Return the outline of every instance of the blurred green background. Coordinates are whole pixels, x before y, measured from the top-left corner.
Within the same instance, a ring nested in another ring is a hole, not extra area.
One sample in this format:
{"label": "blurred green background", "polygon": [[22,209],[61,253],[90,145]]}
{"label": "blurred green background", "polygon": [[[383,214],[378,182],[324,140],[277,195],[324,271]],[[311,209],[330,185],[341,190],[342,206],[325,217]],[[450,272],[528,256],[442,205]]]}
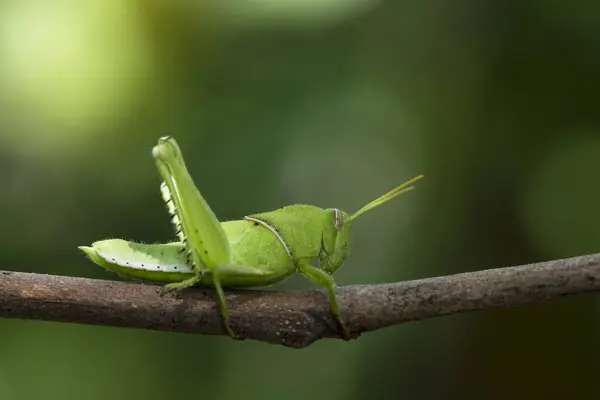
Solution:
{"label": "blurred green background", "polygon": [[[158,190],[159,178],[149,151],[161,135],[174,135],[180,144],[193,177],[220,219],[231,219],[297,202],[352,211],[403,181],[423,172],[426,176],[414,192],[369,214],[356,225],[351,256],[336,276],[339,285],[390,282],[506,266],[600,251],[600,188],[593,183],[600,164],[600,74],[600,6],[595,1],[558,2],[481,1],[285,0],[174,1],[146,0],[3,0],[0,4],[0,173],[1,269],[119,280],[88,261],[76,248],[102,238],[118,237],[149,242],[170,240],[174,235]],[[592,295],[519,308],[453,316],[402,325],[371,333],[349,343],[325,339],[302,351],[217,337],[4,319],[0,321],[0,399],[332,399],[564,399],[597,398],[600,373],[598,299]],[[308,289],[316,286],[294,277],[274,289]]]}

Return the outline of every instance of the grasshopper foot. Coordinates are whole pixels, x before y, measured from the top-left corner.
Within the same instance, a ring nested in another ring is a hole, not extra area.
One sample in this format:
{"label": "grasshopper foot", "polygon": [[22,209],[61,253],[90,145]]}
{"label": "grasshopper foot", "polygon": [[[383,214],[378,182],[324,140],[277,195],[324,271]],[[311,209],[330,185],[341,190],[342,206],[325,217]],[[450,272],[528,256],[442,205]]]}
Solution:
{"label": "grasshopper foot", "polygon": [[178,288],[174,288],[169,285],[171,284],[169,284],[161,287],[159,291],[159,296],[162,297],[169,294],[176,294],[178,290]]}
{"label": "grasshopper foot", "polygon": [[242,338],[236,335],[231,328],[228,321],[224,321],[223,324],[223,326],[226,332],[229,337],[235,340],[242,340]]}
{"label": "grasshopper foot", "polygon": [[[233,331],[230,325],[229,320],[229,315],[228,310],[226,306],[226,300],[223,292],[220,286],[217,289],[217,293],[219,298],[220,306],[220,312],[222,319],[223,323],[223,327],[227,335],[233,339],[240,340],[243,339],[236,335]],[[198,277],[193,277],[184,281],[180,282],[170,283],[163,286],[161,296],[167,293],[172,292],[176,292],[193,286],[201,280],[200,274]]]}
{"label": "grasshopper foot", "polygon": [[347,341],[351,340],[351,336],[349,331],[347,327],[340,317],[338,316],[337,315],[336,320],[341,330],[343,340]]}
{"label": "grasshopper foot", "polygon": [[200,277],[192,277],[192,278],[179,282],[172,283],[166,284],[163,288],[164,291],[168,292],[173,291],[177,291],[185,289],[193,286],[200,281]]}
{"label": "grasshopper foot", "polygon": [[220,312],[223,327],[226,333],[230,338],[235,339],[241,339],[241,337],[238,337],[233,331],[230,325],[229,315],[229,311],[227,305],[227,301],[224,294],[222,289],[219,285],[216,289],[219,300]]}
{"label": "grasshopper foot", "polygon": [[188,287],[192,286],[193,285],[184,284],[188,281],[183,281],[185,282],[180,282],[165,284],[167,285],[162,286],[159,292],[160,297],[164,297],[165,295],[170,294],[176,293]]}

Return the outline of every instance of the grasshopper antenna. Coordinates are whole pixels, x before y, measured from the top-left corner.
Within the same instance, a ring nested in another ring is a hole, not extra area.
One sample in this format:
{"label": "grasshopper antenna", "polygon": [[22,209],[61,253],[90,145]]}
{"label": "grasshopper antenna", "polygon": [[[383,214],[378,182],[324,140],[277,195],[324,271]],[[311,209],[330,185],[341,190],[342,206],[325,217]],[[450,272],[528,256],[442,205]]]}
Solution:
{"label": "grasshopper antenna", "polygon": [[407,181],[381,196],[370,202],[361,208],[346,220],[346,222],[350,222],[366,212],[371,210],[382,205],[396,197],[415,189],[415,186],[410,186],[415,182],[419,180],[425,176],[423,175],[419,175]]}

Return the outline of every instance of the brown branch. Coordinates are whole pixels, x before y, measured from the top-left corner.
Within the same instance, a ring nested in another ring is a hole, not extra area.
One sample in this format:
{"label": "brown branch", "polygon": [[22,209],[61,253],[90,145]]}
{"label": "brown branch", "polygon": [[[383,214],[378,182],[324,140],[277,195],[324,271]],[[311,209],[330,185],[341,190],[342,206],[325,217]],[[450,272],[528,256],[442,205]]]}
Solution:
{"label": "brown branch", "polygon": [[[464,312],[514,306],[570,295],[600,290],[600,254],[596,254],[534,264],[389,284],[340,287],[337,291],[343,317],[354,336],[404,322]],[[179,294],[160,295],[160,286],[16,272],[0,272],[0,317],[54,321],[220,335],[224,334],[213,290],[208,288],[189,289]],[[248,290],[228,291],[232,329],[242,337],[299,348],[305,347],[322,338],[338,337],[336,324],[330,315],[328,298],[324,291],[288,292]]]}

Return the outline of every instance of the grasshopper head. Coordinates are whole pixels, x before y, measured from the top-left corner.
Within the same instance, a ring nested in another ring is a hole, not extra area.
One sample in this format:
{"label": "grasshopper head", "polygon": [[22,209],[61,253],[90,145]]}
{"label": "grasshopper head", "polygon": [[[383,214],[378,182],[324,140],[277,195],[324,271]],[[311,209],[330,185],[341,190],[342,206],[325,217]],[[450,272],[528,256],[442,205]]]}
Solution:
{"label": "grasshopper head", "polygon": [[422,174],[410,180],[405,182],[387,193],[368,203],[352,215],[336,208],[325,209],[326,216],[331,221],[325,225],[322,237],[322,246],[319,258],[319,263],[322,269],[330,273],[335,272],[344,262],[349,252],[350,238],[350,234],[352,223],[356,218],[368,211],[380,206],[394,198],[416,188],[411,184],[423,177]]}
{"label": "grasshopper head", "polygon": [[347,256],[349,251],[350,233],[351,226],[346,222],[350,217],[348,213],[336,208],[325,209],[326,221],[323,229],[321,250],[319,256],[319,264],[323,270],[331,274],[337,270],[343,263]]}

